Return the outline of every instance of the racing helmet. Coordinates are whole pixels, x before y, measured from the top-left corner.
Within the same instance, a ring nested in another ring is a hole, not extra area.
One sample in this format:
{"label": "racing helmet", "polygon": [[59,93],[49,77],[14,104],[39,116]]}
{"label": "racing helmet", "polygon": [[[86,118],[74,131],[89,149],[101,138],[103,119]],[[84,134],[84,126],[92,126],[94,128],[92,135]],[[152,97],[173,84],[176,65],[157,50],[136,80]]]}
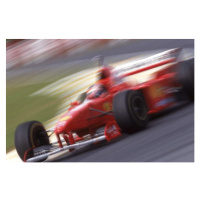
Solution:
{"label": "racing helmet", "polygon": [[101,84],[94,84],[96,85],[92,85],[91,88],[90,86],[86,92],[86,99],[92,99],[97,98],[104,93],[107,93],[107,91],[105,87]]}
{"label": "racing helmet", "polygon": [[102,67],[102,68],[98,70],[98,80],[103,80],[101,79],[109,78],[111,75],[111,68],[107,66],[105,67],[106,66]]}

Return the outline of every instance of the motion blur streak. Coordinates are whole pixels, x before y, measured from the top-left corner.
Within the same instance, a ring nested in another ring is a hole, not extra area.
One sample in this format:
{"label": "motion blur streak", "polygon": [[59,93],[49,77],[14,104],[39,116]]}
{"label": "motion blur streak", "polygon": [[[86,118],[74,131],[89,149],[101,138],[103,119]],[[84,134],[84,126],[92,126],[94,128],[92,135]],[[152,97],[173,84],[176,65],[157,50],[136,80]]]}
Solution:
{"label": "motion blur streak", "polygon": [[50,58],[63,55],[69,56],[77,53],[89,50],[95,47],[96,46],[103,45],[111,41],[109,40],[79,40],[75,39],[67,40],[43,40],[39,39],[41,40],[21,40],[17,43],[12,41],[7,45],[7,68],[17,67],[21,67],[21,66],[33,63],[40,63]]}

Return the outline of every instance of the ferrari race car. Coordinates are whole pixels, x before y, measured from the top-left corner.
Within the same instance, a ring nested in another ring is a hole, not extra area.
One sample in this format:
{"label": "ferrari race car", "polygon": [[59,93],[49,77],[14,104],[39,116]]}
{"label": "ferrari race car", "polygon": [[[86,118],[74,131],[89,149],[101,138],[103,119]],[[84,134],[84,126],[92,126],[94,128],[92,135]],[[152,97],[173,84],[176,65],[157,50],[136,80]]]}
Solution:
{"label": "ferrari race car", "polygon": [[[50,156],[65,151],[69,153],[79,147],[99,142],[105,140],[109,142],[124,133],[133,133],[146,127],[148,123],[149,115],[160,112],[176,103],[180,98],[180,92],[194,101],[194,58],[186,59],[181,59],[181,49],[175,48],[149,57],[135,62],[129,66],[121,68],[113,68],[104,65],[98,70],[98,81],[79,97],[77,101],[72,102],[70,107],[66,113],[60,118],[53,130],[45,130],[44,126],[39,121],[30,121],[20,124],[15,131],[15,145],[18,155],[24,162],[45,161]],[[150,79],[144,82],[134,84],[125,79],[139,73],[158,68],[160,69],[153,73]],[[55,135],[57,141],[50,142],[50,135]],[[102,64],[102,59],[99,59],[99,63]]]}

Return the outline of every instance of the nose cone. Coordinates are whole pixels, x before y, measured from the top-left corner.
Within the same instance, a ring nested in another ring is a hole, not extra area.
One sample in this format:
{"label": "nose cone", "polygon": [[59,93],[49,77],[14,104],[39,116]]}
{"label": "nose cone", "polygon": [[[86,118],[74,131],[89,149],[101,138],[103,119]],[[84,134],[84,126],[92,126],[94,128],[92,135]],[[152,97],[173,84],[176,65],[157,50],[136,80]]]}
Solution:
{"label": "nose cone", "polygon": [[54,130],[55,133],[64,133],[67,131],[76,131],[86,127],[87,125],[88,112],[89,108],[89,103],[84,103],[86,104],[82,104],[74,108],[61,117]]}
{"label": "nose cone", "polygon": [[67,127],[69,128],[72,123],[72,117],[70,113],[66,113],[68,114],[63,115],[60,119],[56,125],[55,129],[54,130],[55,133],[64,133],[66,131]]}

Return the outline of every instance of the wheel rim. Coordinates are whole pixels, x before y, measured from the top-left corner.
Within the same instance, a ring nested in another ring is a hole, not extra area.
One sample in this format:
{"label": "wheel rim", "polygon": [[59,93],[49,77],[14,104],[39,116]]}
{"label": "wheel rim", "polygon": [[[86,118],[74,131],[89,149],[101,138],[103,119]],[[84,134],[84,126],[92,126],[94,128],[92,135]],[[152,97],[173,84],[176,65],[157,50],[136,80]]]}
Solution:
{"label": "wheel rim", "polygon": [[146,107],[142,98],[140,97],[135,97],[134,99],[133,97],[132,106],[133,110],[136,116],[139,120],[143,120],[143,121],[145,120],[147,115],[146,108]]}
{"label": "wheel rim", "polygon": [[40,132],[36,134],[34,140],[35,138],[35,141],[38,147],[39,146],[46,144],[46,135],[42,132]]}
{"label": "wheel rim", "polygon": [[32,146],[36,146],[37,147],[43,145],[45,145],[49,143],[48,140],[47,135],[44,128],[42,126],[38,126],[38,125],[34,127],[33,125],[32,133],[31,136],[32,134]]}

